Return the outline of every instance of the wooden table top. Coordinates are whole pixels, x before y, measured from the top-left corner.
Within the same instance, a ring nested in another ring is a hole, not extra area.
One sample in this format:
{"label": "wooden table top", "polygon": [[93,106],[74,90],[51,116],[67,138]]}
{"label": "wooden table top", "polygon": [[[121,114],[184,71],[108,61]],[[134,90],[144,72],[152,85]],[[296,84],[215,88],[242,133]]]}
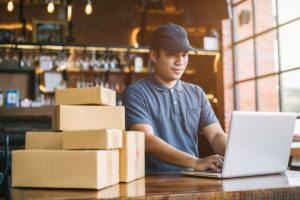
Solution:
{"label": "wooden table top", "polygon": [[300,199],[300,172],[292,171],[287,171],[286,174],[271,175],[251,177],[227,179],[225,180],[185,176],[175,172],[149,174],[144,178],[132,182],[127,184],[123,183],[100,190],[59,189],[11,188],[11,195],[12,199],[88,199],[111,198],[128,198],[128,197],[141,199],[150,198],[156,199],[175,198],[181,199],[192,198],[217,199]]}
{"label": "wooden table top", "polygon": [[300,142],[293,142],[292,145],[291,149],[290,156],[300,156]]}

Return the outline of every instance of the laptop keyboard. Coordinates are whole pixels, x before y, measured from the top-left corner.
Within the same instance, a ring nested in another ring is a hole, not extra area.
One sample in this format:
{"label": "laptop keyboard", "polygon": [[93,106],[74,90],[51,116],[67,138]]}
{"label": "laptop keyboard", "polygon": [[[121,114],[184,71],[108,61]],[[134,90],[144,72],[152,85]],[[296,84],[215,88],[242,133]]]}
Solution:
{"label": "laptop keyboard", "polygon": [[197,171],[200,172],[213,173],[221,173],[222,171],[222,170],[221,168],[219,172],[214,171],[210,169],[209,170],[201,171]]}

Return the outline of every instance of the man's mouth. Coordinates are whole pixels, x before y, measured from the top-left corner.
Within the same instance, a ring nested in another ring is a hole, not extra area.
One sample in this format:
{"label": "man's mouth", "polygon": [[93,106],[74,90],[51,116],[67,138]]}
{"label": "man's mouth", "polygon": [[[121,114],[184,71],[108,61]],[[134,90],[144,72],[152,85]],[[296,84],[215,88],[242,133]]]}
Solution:
{"label": "man's mouth", "polygon": [[182,73],[183,69],[173,68],[174,69],[170,69],[177,74],[178,74]]}

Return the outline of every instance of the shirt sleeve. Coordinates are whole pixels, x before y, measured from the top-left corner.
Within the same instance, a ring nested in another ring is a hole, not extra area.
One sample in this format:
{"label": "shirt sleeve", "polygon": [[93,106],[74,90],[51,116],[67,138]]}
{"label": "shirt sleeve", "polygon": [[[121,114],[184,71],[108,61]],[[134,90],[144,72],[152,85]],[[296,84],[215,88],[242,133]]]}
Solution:
{"label": "shirt sleeve", "polygon": [[213,110],[209,101],[206,95],[202,89],[200,89],[200,100],[201,104],[200,119],[199,127],[201,131],[204,127],[205,127],[213,123],[219,122],[218,121]]}
{"label": "shirt sleeve", "polygon": [[123,94],[122,98],[123,104],[125,107],[125,116],[126,130],[129,130],[130,127],[135,124],[147,124],[151,125],[151,121],[148,112],[147,104],[144,98],[144,97],[137,88],[132,88],[129,86],[125,91]]}

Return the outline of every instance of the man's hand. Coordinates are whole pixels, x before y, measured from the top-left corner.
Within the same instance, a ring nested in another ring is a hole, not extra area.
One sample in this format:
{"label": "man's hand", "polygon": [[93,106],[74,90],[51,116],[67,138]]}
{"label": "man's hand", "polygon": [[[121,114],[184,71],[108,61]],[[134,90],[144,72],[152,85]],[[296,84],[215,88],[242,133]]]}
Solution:
{"label": "man's hand", "polygon": [[204,158],[200,158],[195,160],[193,165],[192,168],[196,170],[203,171],[210,169],[211,169],[216,172],[220,172],[220,168],[221,170],[223,166],[223,157],[219,155],[212,155]]}

